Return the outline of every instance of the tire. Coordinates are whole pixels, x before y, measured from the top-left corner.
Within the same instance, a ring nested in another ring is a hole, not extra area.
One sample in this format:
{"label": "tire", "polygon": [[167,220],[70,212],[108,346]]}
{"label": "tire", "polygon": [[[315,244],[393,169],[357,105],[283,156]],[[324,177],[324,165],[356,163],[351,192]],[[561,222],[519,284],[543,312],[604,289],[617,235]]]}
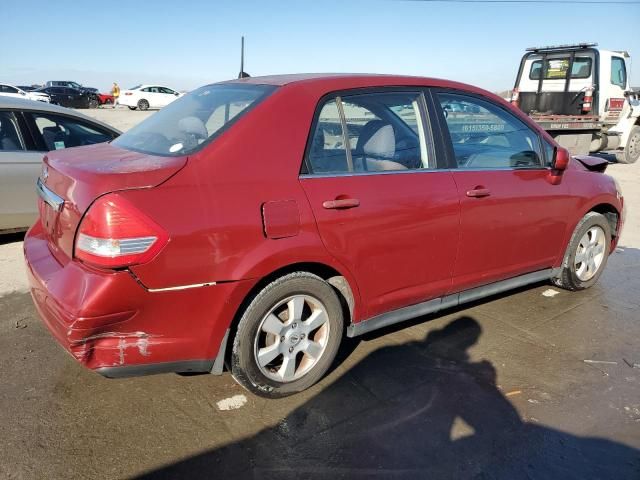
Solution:
{"label": "tire", "polygon": [[139,100],[137,104],[137,108],[138,108],[142,111],[148,110],[149,106],[148,100],[142,99],[140,100]]}
{"label": "tire", "polygon": [[343,334],[343,311],[338,297],[331,286],[318,276],[305,272],[295,272],[279,278],[268,285],[255,296],[243,313],[236,331],[231,352],[231,373],[238,383],[257,395],[269,398],[279,398],[305,390],[321,379],[331,365],[337,353]]}
{"label": "tire", "polygon": [[127,107],[131,110],[135,110],[138,108],[134,106],[132,106]]}
{"label": "tire", "polygon": [[91,110],[92,109],[98,108],[98,107],[100,103],[98,99],[94,98],[93,98],[89,100],[88,106]]}
{"label": "tire", "polygon": [[620,152],[616,152],[616,159],[618,163],[631,164],[636,162],[640,156],[640,126],[635,125],[631,130],[624,150]]}
{"label": "tire", "polygon": [[[553,279],[554,284],[564,289],[573,291],[586,289],[595,284],[605,268],[607,261],[611,244],[611,228],[606,218],[601,214],[594,212],[589,212],[581,220],[576,227],[567,248],[558,277]],[[583,262],[578,260],[584,258]]]}

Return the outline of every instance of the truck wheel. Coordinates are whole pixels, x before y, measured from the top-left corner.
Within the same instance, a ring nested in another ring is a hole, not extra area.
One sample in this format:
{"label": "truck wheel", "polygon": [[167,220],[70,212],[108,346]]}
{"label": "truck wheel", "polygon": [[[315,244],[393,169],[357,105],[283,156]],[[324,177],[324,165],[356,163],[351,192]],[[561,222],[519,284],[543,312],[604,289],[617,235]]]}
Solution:
{"label": "truck wheel", "polygon": [[609,223],[603,215],[595,212],[589,212],[581,220],[576,227],[567,248],[561,267],[561,273],[552,281],[555,285],[568,290],[580,290],[588,288],[595,284],[604,269],[608,258],[611,242],[611,232]]}
{"label": "truck wheel", "polygon": [[234,338],[231,357],[231,372],[236,381],[257,395],[273,398],[286,396],[302,391],[316,383],[326,372],[335,358],[343,335],[343,315],[340,302],[332,287],[318,276],[305,272],[295,272],[276,279],[256,295],[242,315]]}
{"label": "truck wheel", "polygon": [[628,138],[627,144],[622,152],[616,152],[616,159],[618,163],[622,163],[627,164],[635,163],[640,157],[640,126],[633,126]]}

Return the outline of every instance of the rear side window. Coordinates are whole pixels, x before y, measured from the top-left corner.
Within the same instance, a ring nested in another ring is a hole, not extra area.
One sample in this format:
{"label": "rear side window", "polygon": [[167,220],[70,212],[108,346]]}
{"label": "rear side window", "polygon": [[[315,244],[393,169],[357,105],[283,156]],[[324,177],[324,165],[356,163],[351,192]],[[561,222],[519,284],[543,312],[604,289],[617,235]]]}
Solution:
{"label": "rear side window", "polygon": [[[545,62],[546,68],[544,78],[545,80],[560,79],[566,79],[570,61],[569,57],[546,59]],[[571,79],[585,79],[591,77],[592,59],[589,57],[575,57],[571,71]],[[531,65],[529,76],[530,80],[539,80],[542,74],[543,60],[535,60]]]}
{"label": "rear side window", "polygon": [[626,67],[624,59],[619,57],[612,57],[611,68],[611,83],[618,86],[622,88],[626,88],[627,79],[626,72]]}
{"label": "rear side window", "polygon": [[451,139],[458,168],[469,169],[522,168],[541,168],[543,164],[539,138],[537,134],[512,114],[489,102],[467,95],[448,93],[438,93],[438,102],[444,114]]}
{"label": "rear side window", "polygon": [[4,112],[0,111],[0,152],[15,151],[19,151],[24,150],[24,145],[19,133],[18,124],[14,115],[12,112]]}
{"label": "rear side window", "polygon": [[42,139],[41,143],[47,151],[57,150],[72,147],[91,145],[101,143],[112,140],[114,135],[108,132],[78,120],[63,116],[45,113],[31,113],[30,115],[33,120]]}
{"label": "rear side window", "polygon": [[251,85],[230,83],[205,86],[179,98],[122,135],[112,143],[119,147],[153,155],[176,156],[188,154],[198,150],[274,91],[276,87],[265,85]]}
{"label": "rear side window", "polygon": [[311,174],[333,174],[400,171],[430,168],[434,167],[429,143],[426,138],[421,106],[422,98],[420,93],[410,92],[390,92],[354,95],[334,98],[324,103],[317,118],[308,151],[307,163]]}

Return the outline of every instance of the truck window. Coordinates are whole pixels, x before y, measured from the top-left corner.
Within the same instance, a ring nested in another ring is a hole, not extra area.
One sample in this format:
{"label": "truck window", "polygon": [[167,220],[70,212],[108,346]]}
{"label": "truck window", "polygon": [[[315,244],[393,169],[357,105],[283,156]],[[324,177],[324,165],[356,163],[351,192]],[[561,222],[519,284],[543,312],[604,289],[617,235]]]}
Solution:
{"label": "truck window", "polygon": [[620,87],[624,89],[626,86],[626,68],[625,63],[623,58],[619,57],[612,57],[611,68],[611,83]]}
{"label": "truck window", "polygon": [[[565,79],[570,61],[569,57],[546,59],[546,71],[545,80],[556,79]],[[589,78],[591,74],[592,59],[588,57],[575,57],[571,72],[571,79],[582,79]],[[531,65],[529,76],[530,80],[539,80],[542,73],[542,60],[535,60]]]}

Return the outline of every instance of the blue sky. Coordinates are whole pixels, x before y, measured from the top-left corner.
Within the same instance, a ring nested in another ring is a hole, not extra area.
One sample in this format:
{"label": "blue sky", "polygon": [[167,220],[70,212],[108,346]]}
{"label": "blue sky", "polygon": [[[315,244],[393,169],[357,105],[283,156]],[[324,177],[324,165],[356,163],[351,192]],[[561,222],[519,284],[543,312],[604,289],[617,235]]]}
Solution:
{"label": "blue sky", "polygon": [[433,3],[395,0],[247,1],[162,0],[142,1],[0,0],[0,81],[21,84],[41,83],[53,79],[69,79],[105,90],[115,81],[126,87],[139,83],[161,82],[178,89],[190,89],[202,84],[235,77],[239,69],[240,35],[246,36],[246,71],[253,75],[299,72],[360,72],[393,73],[442,77],[475,84],[493,91],[511,88],[525,47],[581,41],[596,41],[603,48],[628,51],[636,58],[631,73],[632,83],[640,86],[640,5],[577,5]]}

